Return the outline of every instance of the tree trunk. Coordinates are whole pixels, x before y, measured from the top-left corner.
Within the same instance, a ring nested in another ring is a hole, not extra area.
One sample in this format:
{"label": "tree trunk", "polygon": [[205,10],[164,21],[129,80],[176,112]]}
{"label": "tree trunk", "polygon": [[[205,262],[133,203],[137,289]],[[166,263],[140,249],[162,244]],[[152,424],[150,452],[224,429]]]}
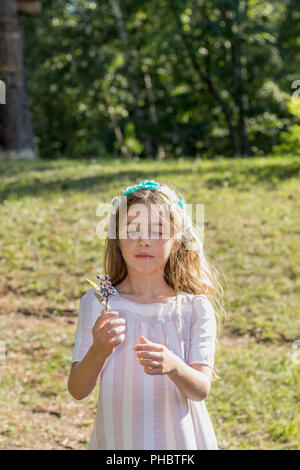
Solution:
{"label": "tree trunk", "polygon": [[[134,77],[133,62],[133,55],[131,51],[127,50],[125,53],[126,67],[131,73],[132,77],[130,81],[130,85],[134,99],[135,103],[134,111],[135,119],[135,124],[138,131],[138,135],[143,145],[146,156],[150,158],[153,157],[153,149],[152,145],[151,140],[148,134],[141,129],[139,124],[143,119],[143,114],[138,103],[139,101],[139,89],[136,81]],[[123,14],[120,7],[118,0],[110,0],[111,7],[114,14],[116,18],[120,37],[122,41],[127,43],[128,37],[126,29],[124,25]]]}
{"label": "tree trunk", "polygon": [[27,86],[27,78],[24,64],[23,43],[23,37],[22,28],[18,17],[16,4],[16,0],[0,0],[0,79],[4,82],[6,91],[6,104],[0,106],[0,160],[17,160],[21,159],[30,160],[37,158],[35,150],[30,107],[29,106]]}
{"label": "tree trunk", "polygon": [[[233,11],[220,8],[227,27],[227,32],[231,46],[231,55],[235,86],[232,91],[232,95],[238,109],[238,121],[236,125],[241,144],[241,156],[244,157],[248,156],[251,152],[248,137],[245,119],[246,119],[246,93],[245,86],[246,74],[245,67],[242,66],[241,59],[242,51],[240,41],[236,41],[233,31],[234,20],[235,18],[235,25],[237,28],[241,27],[243,18],[242,15],[240,2],[238,1],[234,6],[234,19],[233,16]],[[244,12],[244,17],[246,12]]]}
{"label": "tree trunk", "polygon": [[[148,71],[147,70],[147,66],[145,65],[143,72],[144,76],[144,80],[149,104],[150,116],[151,121],[154,125],[158,125],[158,121],[156,109],[155,102],[153,94],[153,89],[152,84],[151,77]],[[161,160],[165,158],[166,157],[166,153],[164,147],[160,142],[158,145],[158,159]]]}
{"label": "tree trunk", "polygon": [[239,137],[234,124],[231,110],[229,104],[222,97],[217,88],[213,82],[209,67],[206,67],[205,70],[202,69],[197,60],[194,51],[193,46],[190,42],[188,37],[185,33],[182,27],[180,16],[180,12],[177,0],[171,0],[170,5],[173,10],[179,29],[179,33],[182,39],[191,61],[193,67],[199,76],[203,83],[207,86],[208,90],[217,101],[220,105],[226,121],[228,127],[231,143],[233,150],[234,156],[240,155],[240,144]]}
{"label": "tree trunk", "polygon": [[108,104],[110,103],[106,103],[106,104],[110,118],[112,122],[116,138],[119,144],[120,150],[122,155],[129,161],[132,157],[127,148],[125,144],[122,132],[119,125],[117,117],[114,113],[113,108]]}

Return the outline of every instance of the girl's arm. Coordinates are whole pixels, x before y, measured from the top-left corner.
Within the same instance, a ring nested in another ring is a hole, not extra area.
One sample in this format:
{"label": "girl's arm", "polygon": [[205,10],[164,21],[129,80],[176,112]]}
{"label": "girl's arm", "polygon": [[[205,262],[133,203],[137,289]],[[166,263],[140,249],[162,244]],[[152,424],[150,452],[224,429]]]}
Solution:
{"label": "girl's arm", "polygon": [[107,356],[97,350],[94,349],[94,345],[92,345],[82,360],[78,362],[73,362],[70,373],[68,381],[68,390],[72,397],[77,400],[81,400],[88,396],[91,393],[95,386],[98,378],[102,371],[105,365],[107,358]]}
{"label": "girl's arm", "polygon": [[211,382],[210,377],[211,373],[208,366],[198,364],[194,364],[191,366],[187,365],[179,356],[175,356],[176,358],[176,365],[173,371],[168,374],[169,377],[177,387],[184,396],[189,399],[195,401],[201,401],[205,399],[208,395],[210,390]]}

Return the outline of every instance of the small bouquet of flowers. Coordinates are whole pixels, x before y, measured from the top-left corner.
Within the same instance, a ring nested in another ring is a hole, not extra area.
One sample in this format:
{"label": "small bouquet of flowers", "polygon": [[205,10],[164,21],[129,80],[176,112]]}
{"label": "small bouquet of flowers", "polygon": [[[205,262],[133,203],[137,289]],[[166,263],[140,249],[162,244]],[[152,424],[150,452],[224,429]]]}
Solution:
{"label": "small bouquet of flowers", "polygon": [[107,311],[111,308],[108,304],[108,299],[113,295],[117,294],[117,293],[116,289],[112,286],[111,281],[109,281],[109,275],[105,273],[105,276],[96,274],[96,278],[100,280],[99,286],[93,281],[89,280],[91,279],[86,279],[96,290],[98,292],[94,292],[94,294],[99,302],[104,305],[105,305],[105,310]]}

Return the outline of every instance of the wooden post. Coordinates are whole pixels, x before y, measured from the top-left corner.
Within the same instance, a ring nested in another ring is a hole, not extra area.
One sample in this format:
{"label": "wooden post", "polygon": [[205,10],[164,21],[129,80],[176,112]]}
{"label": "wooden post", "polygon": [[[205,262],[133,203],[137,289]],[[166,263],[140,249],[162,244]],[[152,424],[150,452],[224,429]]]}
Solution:
{"label": "wooden post", "polygon": [[23,41],[23,34],[22,29],[18,15],[16,0],[0,0],[0,80],[5,83],[6,99],[6,104],[0,104],[0,160],[17,160],[22,159],[29,160],[33,160],[37,158],[34,142],[31,114],[28,97],[26,70],[24,64]]}

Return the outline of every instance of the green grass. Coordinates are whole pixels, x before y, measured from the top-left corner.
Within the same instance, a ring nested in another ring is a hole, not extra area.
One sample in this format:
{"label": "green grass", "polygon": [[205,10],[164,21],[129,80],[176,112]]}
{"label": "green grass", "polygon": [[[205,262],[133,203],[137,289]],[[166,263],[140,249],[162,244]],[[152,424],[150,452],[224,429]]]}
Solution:
{"label": "green grass", "polygon": [[[77,315],[80,297],[88,288],[85,277],[92,278],[102,267],[104,241],[98,238],[95,230],[101,218],[96,213],[99,203],[107,203],[125,187],[143,179],[155,179],[173,184],[178,187],[187,203],[204,203],[205,231],[204,247],[210,261],[217,266],[224,275],[225,307],[228,314],[225,333],[230,335],[230,341],[216,358],[216,364],[223,378],[213,384],[207,403],[221,447],[239,449],[284,448],[299,449],[299,396],[295,393],[299,388],[299,365],[293,363],[290,356],[293,341],[299,339],[300,323],[299,305],[300,291],[300,158],[288,154],[285,158],[272,156],[247,159],[218,159],[207,161],[186,159],[157,162],[94,160],[89,162],[68,160],[0,163],[0,292],[5,301],[0,305],[2,326],[11,311],[46,318],[71,318]],[[75,326],[67,323],[66,340],[59,343],[52,337],[44,337],[42,331],[36,334],[43,352],[41,361],[34,355],[30,367],[37,382],[22,384],[30,403],[30,396],[46,396],[50,399],[63,396],[65,383],[57,383],[56,372],[67,376]],[[17,351],[20,346],[21,334],[10,338],[9,348]],[[6,425],[6,443],[10,434],[18,432],[18,427]],[[12,387],[9,378],[4,374],[1,379],[6,388]],[[17,392],[9,397],[18,401]],[[0,399],[5,401],[5,394],[2,389]],[[3,328],[0,339],[6,339]]]}
{"label": "green grass", "polygon": [[277,345],[267,346],[263,343],[259,343],[254,338],[242,344],[233,341],[231,345],[223,347],[222,356],[217,363],[222,370],[222,378],[212,386],[211,392],[206,401],[208,409],[222,447],[228,449],[299,449],[299,394],[300,386],[299,365],[293,363],[290,349],[288,345]]}

